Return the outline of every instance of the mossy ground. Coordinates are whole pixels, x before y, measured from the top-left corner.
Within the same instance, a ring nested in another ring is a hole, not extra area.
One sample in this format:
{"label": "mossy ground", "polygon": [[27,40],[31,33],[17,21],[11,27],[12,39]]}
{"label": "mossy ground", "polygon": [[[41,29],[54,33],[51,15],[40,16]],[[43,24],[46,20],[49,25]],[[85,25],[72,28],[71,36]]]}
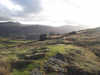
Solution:
{"label": "mossy ground", "polygon": [[[50,57],[54,56],[58,53],[68,56],[68,58],[72,58],[74,60],[72,61],[70,62],[74,64],[67,63],[71,66],[73,66],[73,65],[78,67],[79,68],[83,70],[89,71],[90,72],[100,70],[99,66],[100,66],[98,57],[90,50],[89,50],[86,48],[81,47],[76,44],[77,45],[73,44],[65,44],[62,41],[61,39],[58,44],[58,40],[50,40],[42,41],[22,40],[23,41],[19,40],[12,40],[4,39],[0,39],[0,59],[1,59],[6,62],[6,61],[9,62],[19,62],[23,63],[23,65],[20,67],[24,67],[21,69],[19,67],[19,69],[15,67],[12,67],[12,75],[29,75],[31,71],[35,69],[35,68],[39,68],[42,71],[44,71],[44,68],[43,67]],[[32,52],[36,51],[37,53],[40,52],[44,52],[46,48],[47,50],[46,54],[43,58],[35,60],[28,60],[24,59],[24,56],[27,55],[32,55]],[[26,65],[27,64],[24,64],[25,62],[29,61],[30,63]],[[50,75],[56,74],[54,73],[50,73],[52,74],[47,74]],[[71,55],[71,54],[75,56],[74,57],[72,56]],[[19,64],[14,64],[17,65],[19,66]]]}

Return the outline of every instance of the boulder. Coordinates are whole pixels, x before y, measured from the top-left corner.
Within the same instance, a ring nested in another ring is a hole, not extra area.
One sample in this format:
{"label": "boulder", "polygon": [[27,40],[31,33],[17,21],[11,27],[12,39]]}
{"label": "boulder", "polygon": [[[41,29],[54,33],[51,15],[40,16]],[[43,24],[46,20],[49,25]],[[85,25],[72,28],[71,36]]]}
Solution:
{"label": "boulder", "polygon": [[33,69],[35,70],[32,70],[31,75],[44,75],[44,73],[37,69]]}
{"label": "boulder", "polygon": [[44,67],[46,71],[51,72],[63,72],[61,73],[66,72],[67,72],[67,69],[65,68],[64,67],[68,65],[68,64],[64,62],[64,56],[62,54],[58,53],[57,55],[56,53],[56,56],[51,57],[45,65]]}

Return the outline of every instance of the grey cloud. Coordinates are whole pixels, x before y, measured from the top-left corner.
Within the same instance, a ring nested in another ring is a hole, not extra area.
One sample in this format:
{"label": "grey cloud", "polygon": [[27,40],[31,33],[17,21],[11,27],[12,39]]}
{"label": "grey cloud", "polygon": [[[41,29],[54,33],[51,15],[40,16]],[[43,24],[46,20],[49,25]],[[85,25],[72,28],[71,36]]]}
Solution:
{"label": "grey cloud", "polygon": [[3,20],[8,20],[8,16],[10,18],[12,15],[12,13],[9,9],[2,5],[0,5],[0,21]]}
{"label": "grey cloud", "polygon": [[40,12],[41,10],[41,4],[40,0],[12,0],[12,4],[13,2],[16,6],[16,4],[22,7],[24,9],[21,11],[16,11],[10,10],[6,7],[4,5],[0,5],[0,21],[7,20],[14,18],[18,18],[16,17],[22,18],[30,14],[36,14]]}
{"label": "grey cloud", "polygon": [[3,5],[0,5],[0,21],[7,21],[12,20],[12,16],[15,14],[17,13],[13,13],[15,12],[9,10],[8,8]]}
{"label": "grey cloud", "polygon": [[5,21],[12,20],[10,18],[2,17],[0,17],[0,21]]}
{"label": "grey cloud", "polygon": [[21,8],[24,8],[24,11],[22,12],[27,13],[36,13],[40,12],[41,8],[41,4],[40,0],[12,0],[14,3],[19,5],[23,7]]}

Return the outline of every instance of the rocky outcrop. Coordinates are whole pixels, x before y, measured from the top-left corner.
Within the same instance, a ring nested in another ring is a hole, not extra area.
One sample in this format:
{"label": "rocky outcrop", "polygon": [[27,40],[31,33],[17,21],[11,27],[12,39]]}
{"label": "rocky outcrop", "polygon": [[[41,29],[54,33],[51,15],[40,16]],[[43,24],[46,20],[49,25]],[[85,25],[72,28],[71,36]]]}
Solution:
{"label": "rocky outcrop", "polygon": [[60,75],[58,74],[62,73],[62,75],[100,75],[100,66],[99,62],[95,59],[93,59],[95,58],[91,59],[86,56],[87,53],[85,51],[76,49],[71,49],[73,50],[68,50],[70,51],[63,54],[59,53],[49,59],[47,63],[46,63],[44,67],[48,74],[49,71],[49,73],[52,72],[56,72],[57,74],[55,75]]}
{"label": "rocky outcrop", "polygon": [[32,55],[27,55],[26,54],[25,59],[30,59],[33,60],[31,59],[35,60],[40,59],[45,57],[45,53],[36,53]]}
{"label": "rocky outcrop", "polygon": [[41,59],[45,57],[47,52],[48,52],[48,49],[46,48],[42,48],[40,49],[33,49],[28,52],[24,54],[22,54],[20,55],[19,53],[18,57],[22,59],[29,60],[36,60]]}

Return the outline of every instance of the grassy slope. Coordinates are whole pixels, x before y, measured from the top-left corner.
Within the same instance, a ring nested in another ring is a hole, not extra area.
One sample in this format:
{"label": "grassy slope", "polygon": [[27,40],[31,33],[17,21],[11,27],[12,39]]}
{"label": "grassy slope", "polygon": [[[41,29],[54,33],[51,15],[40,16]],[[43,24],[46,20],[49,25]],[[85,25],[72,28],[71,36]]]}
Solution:
{"label": "grassy slope", "polygon": [[[58,53],[65,54],[70,57],[70,53],[72,53],[76,56],[72,58],[75,60],[70,62],[74,63],[75,64],[71,64],[69,65],[74,65],[79,67],[80,68],[84,70],[87,70],[92,72],[93,70],[99,70],[100,68],[98,67],[99,65],[99,60],[97,56],[92,52],[91,51],[81,47],[70,44],[62,44],[62,41],[61,44],[57,44],[58,41],[56,40],[47,40],[42,42],[40,41],[26,41],[14,40],[0,39],[0,43],[1,41],[0,46],[1,44],[0,51],[1,49],[0,54],[0,59],[4,60],[2,61],[6,61],[13,62],[18,61],[22,63],[25,63],[22,61],[26,61],[27,60],[22,58],[18,55],[26,55],[24,54],[32,55],[32,52],[36,50],[37,52],[42,51],[46,48],[48,49],[48,52],[46,52],[46,56],[40,59],[35,60],[31,60],[31,63],[26,65],[23,64],[22,67],[24,68],[20,69],[14,68],[13,69],[12,75],[29,75],[30,71],[36,68],[40,67],[41,71],[44,71],[43,67],[46,62],[47,62],[50,57],[54,56]],[[78,50],[80,50],[82,54],[76,54],[78,53],[74,52]],[[48,43],[52,42],[51,43],[51,44]],[[20,65],[18,64],[17,64],[18,66]],[[6,40],[6,44],[5,42]],[[95,66],[95,69],[94,68]]]}
{"label": "grassy slope", "polygon": [[87,48],[92,51],[92,52],[96,54],[96,56],[99,56],[100,57],[99,53],[100,55],[100,28],[95,28],[97,29],[89,29],[81,31],[80,30],[77,34],[73,35],[65,36],[67,35],[64,36],[65,40],[64,39],[65,43],[69,43],[72,44],[86,48]]}
{"label": "grassy slope", "polygon": [[[85,31],[78,32],[78,33],[74,35],[64,36],[64,41],[63,39],[57,40],[56,39],[54,40],[39,41],[35,41],[29,40],[31,41],[23,40],[12,40],[5,38],[0,38],[0,61],[4,61],[6,62],[13,63],[18,66],[19,66],[18,68],[14,67],[12,67],[13,73],[12,71],[12,75],[29,75],[29,74],[33,69],[38,68],[43,72],[44,70],[44,68],[43,68],[45,64],[48,60],[50,58],[58,53],[62,54],[66,57],[74,60],[70,60],[70,63],[66,62],[67,63],[69,67],[74,66],[81,70],[89,72],[93,72],[100,71],[100,59],[99,61],[100,55],[99,57],[100,49],[99,45],[100,43],[99,36],[99,32],[97,32],[94,30],[86,30],[88,31],[83,32]],[[35,54],[31,54],[35,52],[38,54],[39,53],[44,53],[45,50],[48,50],[45,52],[45,56],[42,58],[41,58],[34,60],[32,59],[28,60],[24,58],[27,56],[31,56]],[[20,64],[16,64],[15,62],[21,63],[21,67]],[[28,64],[24,64],[27,62],[29,62]],[[50,75],[52,75],[51,73]]]}

